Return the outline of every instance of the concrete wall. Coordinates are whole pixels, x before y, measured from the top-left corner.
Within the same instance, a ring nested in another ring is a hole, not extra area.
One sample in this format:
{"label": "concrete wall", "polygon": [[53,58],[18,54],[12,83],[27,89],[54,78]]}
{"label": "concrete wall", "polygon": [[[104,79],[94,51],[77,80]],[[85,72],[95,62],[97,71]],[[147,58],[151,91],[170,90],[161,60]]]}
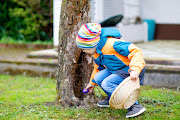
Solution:
{"label": "concrete wall", "polygon": [[144,85],[150,85],[156,87],[163,87],[174,88],[178,88],[180,85],[180,76],[179,72],[167,71],[169,70],[165,71],[160,71],[146,70],[144,81]]}
{"label": "concrete wall", "polygon": [[104,16],[103,10],[104,6],[103,8],[103,0],[92,0],[91,3],[91,19],[92,17],[91,22],[97,22],[98,23],[102,21],[103,20],[104,20],[103,14]]}
{"label": "concrete wall", "polygon": [[[140,10],[140,16],[144,19],[154,19],[158,25],[160,23],[163,24],[180,24],[180,0],[139,0]],[[110,17],[114,15],[120,14],[125,15],[124,4],[124,0],[92,0],[95,2],[91,2],[96,4],[95,7],[92,3],[94,10],[95,8],[94,14],[92,14],[94,23],[95,22],[99,22]],[[135,0],[129,0],[133,2]],[[133,10],[132,12],[134,12]],[[95,14],[95,18],[94,16]]]}
{"label": "concrete wall", "polygon": [[59,38],[58,40],[59,36],[59,28],[60,18],[61,4],[62,0],[53,0],[53,40],[54,38],[53,43],[54,46],[58,46],[59,42]]}
{"label": "concrete wall", "polygon": [[104,9],[103,10],[104,13],[103,18],[106,19],[107,19],[113,16],[118,15],[123,15],[124,13],[124,0],[104,0],[103,5]]}
{"label": "concrete wall", "polygon": [[144,19],[155,19],[156,23],[165,24],[180,24],[180,0],[140,0],[140,16]]}
{"label": "concrete wall", "polygon": [[92,22],[96,22],[99,23],[113,16],[121,14],[122,16],[124,13],[124,0],[91,0],[91,14]]}

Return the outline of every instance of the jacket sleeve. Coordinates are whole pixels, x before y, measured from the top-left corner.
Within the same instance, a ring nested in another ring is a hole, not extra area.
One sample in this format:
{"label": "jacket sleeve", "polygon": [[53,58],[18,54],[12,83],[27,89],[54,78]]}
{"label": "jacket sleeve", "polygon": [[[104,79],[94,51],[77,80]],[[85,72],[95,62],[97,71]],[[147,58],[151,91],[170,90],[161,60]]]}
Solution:
{"label": "jacket sleeve", "polygon": [[94,85],[98,86],[96,83],[94,78],[97,73],[102,70],[106,68],[105,67],[99,63],[99,62],[94,59],[94,68],[92,73],[91,76],[89,83]]}
{"label": "jacket sleeve", "polygon": [[93,72],[92,71],[91,77],[89,83],[94,85],[98,86],[96,83],[94,79],[94,76],[99,72],[98,67],[98,66],[95,62]]}
{"label": "jacket sleeve", "polygon": [[94,68],[92,73],[91,76],[89,83],[97,86],[97,85],[94,78],[97,73],[102,70],[106,68],[99,62],[100,57],[99,59],[99,54],[95,53],[93,56],[94,62]]}
{"label": "jacket sleeve", "polygon": [[124,56],[127,56],[130,60],[129,68],[130,66],[129,73],[131,70],[135,71],[140,74],[142,70],[145,66],[145,62],[143,58],[143,55],[141,49],[138,48],[138,47],[131,43],[127,42],[116,42],[114,45],[114,47],[115,51]]}
{"label": "jacket sleeve", "polygon": [[143,58],[142,50],[138,48],[138,47],[133,44],[131,44],[129,45],[129,49],[130,55],[129,53],[128,57],[131,61],[129,67],[130,65],[129,73],[132,69],[133,70],[140,74],[142,70],[145,66],[145,62]]}

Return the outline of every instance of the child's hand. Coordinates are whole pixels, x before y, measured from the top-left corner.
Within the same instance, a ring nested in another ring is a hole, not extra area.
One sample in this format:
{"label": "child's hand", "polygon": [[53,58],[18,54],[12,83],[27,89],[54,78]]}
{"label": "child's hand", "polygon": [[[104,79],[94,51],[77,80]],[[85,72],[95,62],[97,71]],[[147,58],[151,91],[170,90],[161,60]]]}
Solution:
{"label": "child's hand", "polygon": [[131,71],[130,74],[131,80],[138,80],[136,79],[140,76],[139,75],[136,71]]}
{"label": "child's hand", "polygon": [[93,85],[89,83],[86,87],[85,90],[89,89],[89,92],[87,94],[91,93],[93,90],[95,86],[96,85]]}

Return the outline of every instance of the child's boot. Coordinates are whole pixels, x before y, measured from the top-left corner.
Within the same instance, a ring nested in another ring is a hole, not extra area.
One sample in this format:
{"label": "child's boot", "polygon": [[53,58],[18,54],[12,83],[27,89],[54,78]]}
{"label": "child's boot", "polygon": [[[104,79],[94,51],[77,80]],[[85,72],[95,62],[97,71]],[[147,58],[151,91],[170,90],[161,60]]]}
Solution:
{"label": "child's boot", "polygon": [[126,114],[126,118],[133,117],[137,116],[141,114],[145,111],[147,110],[142,106],[142,105],[138,103],[139,104],[135,104],[129,108],[129,112]]}
{"label": "child's boot", "polygon": [[97,103],[98,106],[103,107],[109,107],[109,98],[106,99]]}

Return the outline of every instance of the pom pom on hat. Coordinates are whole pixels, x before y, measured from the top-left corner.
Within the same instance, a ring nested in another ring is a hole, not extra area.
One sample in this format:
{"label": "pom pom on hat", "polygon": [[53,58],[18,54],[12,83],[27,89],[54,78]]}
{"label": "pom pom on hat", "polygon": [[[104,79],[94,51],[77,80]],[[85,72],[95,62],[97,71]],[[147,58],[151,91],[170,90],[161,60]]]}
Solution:
{"label": "pom pom on hat", "polygon": [[101,25],[97,23],[86,23],[88,24],[84,24],[80,29],[76,38],[76,43],[79,48],[86,49],[90,49],[96,47],[100,40],[101,29]]}

